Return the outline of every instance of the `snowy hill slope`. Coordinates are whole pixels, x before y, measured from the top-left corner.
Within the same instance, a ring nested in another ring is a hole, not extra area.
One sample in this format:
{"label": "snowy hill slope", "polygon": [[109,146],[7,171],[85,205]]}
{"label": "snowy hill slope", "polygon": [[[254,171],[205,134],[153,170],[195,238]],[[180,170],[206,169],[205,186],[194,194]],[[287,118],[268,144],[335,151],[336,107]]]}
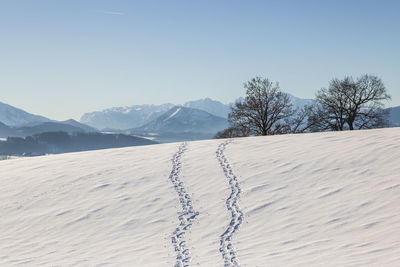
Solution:
{"label": "snowy hill slope", "polygon": [[19,265],[67,265],[90,266],[102,264],[116,266],[168,266],[188,264],[192,266],[218,266],[239,264],[243,266],[396,266],[400,261],[400,148],[400,128],[377,130],[246,138],[231,140],[214,140],[167,144],[0,161],[0,209],[2,216],[0,223],[0,266]]}

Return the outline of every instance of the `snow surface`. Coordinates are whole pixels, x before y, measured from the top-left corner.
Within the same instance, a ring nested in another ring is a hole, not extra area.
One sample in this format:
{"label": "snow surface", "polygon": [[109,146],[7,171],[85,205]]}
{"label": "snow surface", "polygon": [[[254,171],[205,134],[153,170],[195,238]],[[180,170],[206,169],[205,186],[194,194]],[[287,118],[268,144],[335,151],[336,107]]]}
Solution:
{"label": "snow surface", "polygon": [[178,107],[170,116],[163,120],[165,121],[170,119],[174,117],[181,109],[181,107]]}
{"label": "snow surface", "polygon": [[31,266],[88,266],[101,265],[122,266],[172,266],[177,263],[205,266],[222,266],[226,263],[244,266],[399,266],[400,259],[400,128],[378,130],[290,135],[177,143],[56,155],[0,161],[0,266],[20,265]]}

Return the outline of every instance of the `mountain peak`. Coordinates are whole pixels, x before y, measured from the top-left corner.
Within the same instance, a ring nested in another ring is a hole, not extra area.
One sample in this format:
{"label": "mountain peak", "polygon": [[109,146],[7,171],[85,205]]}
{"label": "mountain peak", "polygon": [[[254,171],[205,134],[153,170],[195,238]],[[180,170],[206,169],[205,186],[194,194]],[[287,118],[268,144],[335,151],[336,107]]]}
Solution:
{"label": "mountain peak", "polygon": [[38,124],[49,121],[51,120],[42,116],[32,114],[25,111],[21,109],[11,106],[11,105],[0,102],[0,121],[5,124],[9,126],[16,126],[29,125]]}
{"label": "mountain peak", "polygon": [[228,114],[230,110],[229,106],[217,101],[210,98],[205,98],[201,99],[192,101],[189,101],[184,104],[184,107],[186,107],[198,109],[202,110],[219,117],[227,118]]}
{"label": "mountain peak", "polygon": [[127,129],[139,127],[149,122],[162,114],[167,111],[175,105],[168,103],[167,104],[157,105],[137,105],[121,107],[115,107],[105,110],[86,113],[81,117],[80,122],[99,129],[104,129],[108,128],[113,129]]}
{"label": "mountain peak", "polygon": [[151,132],[203,132],[214,133],[227,127],[227,120],[224,118],[216,116],[207,112],[203,110],[181,106],[175,106],[157,118],[145,125],[136,129],[137,130]]}

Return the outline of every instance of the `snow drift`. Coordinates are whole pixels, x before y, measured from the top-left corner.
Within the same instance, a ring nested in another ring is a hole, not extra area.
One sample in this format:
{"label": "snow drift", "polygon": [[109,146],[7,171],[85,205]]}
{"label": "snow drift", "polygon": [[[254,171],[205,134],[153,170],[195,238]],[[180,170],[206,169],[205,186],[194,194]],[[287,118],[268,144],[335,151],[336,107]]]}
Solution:
{"label": "snow drift", "polygon": [[190,142],[185,144],[177,143],[86,152],[0,161],[0,178],[0,265],[62,265],[165,266],[182,265],[219,266],[227,265],[260,266],[394,266],[400,262],[400,128],[333,133],[306,134]]}

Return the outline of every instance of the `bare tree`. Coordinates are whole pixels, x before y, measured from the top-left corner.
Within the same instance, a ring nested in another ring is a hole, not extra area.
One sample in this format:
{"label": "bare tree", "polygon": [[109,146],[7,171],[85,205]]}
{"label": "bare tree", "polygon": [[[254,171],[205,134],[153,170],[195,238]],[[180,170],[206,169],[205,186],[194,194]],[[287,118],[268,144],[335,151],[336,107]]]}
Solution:
{"label": "bare tree", "polygon": [[352,87],[344,92],[349,101],[349,106],[347,110],[347,123],[351,131],[355,128],[364,129],[381,127],[385,126],[385,114],[383,110],[384,105],[383,101],[392,99],[391,97],[386,91],[386,89],[381,79],[376,76],[368,75],[364,75],[357,79],[357,80]]}
{"label": "bare tree", "polygon": [[248,135],[270,135],[287,133],[289,128],[286,121],[294,114],[290,97],[286,94],[280,91],[278,82],[274,84],[267,79],[259,77],[256,77],[244,84],[244,88],[246,89],[246,96],[244,100],[235,103],[231,108],[231,112],[228,118],[232,128],[245,129]]}
{"label": "bare tree", "polygon": [[342,81],[336,78],[331,81],[328,89],[323,88],[317,92],[316,99],[317,104],[310,109],[310,114],[308,118],[309,125],[313,131],[324,131],[329,130],[338,131],[347,130],[377,128],[386,126],[386,122],[385,118],[387,114],[383,109],[384,105],[382,101],[391,99],[381,79],[376,76],[370,75],[364,75],[355,80],[351,77],[345,77]]}
{"label": "bare tree", "polygon": [[312,106],[308,105],[303,106],[305,107],[295,109],[292,116],[286,119],[285,120],[286,129],[285,132],[288,133],[300,133],[309,132],[311,127],[312,126],[308,123],[308,119],[311,113]]}

